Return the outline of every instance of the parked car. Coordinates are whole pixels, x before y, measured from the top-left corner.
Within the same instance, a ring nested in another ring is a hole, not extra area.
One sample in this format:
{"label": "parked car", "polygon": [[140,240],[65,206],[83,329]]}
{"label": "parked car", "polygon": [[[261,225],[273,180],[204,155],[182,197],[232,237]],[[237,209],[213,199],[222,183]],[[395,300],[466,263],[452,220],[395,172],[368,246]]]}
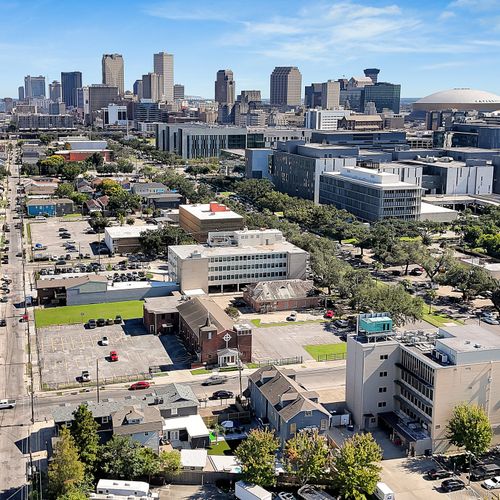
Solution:
{"label": "parked car", "polygon": [[90,381],[90,375],[88,370],[83,370],[81,374],[80,379],[83,383],[84,382]]}
{"label": "parked car", "polygon": [[213,375],[207,379],[203,382],[202,381],[202,385],[206,386],[211,385],[218,385],[227,382],[228,378],[227,376],[223,375]]}
{"label": "parked car", "polygon": [[332,319],[334,316],[334,311],[330,310],[327,310],[324,315],[324,317],[328,319]]}
{"label": "parked car", "polygon": [[97,321],[97,326],[100,327],[105,326],[106,322],[107,321],[103,318],[99,318]]}
{"label": "parked car", "polygon": [[443,469],[436,469],[434,468],[427,471],[426,474],[427,477],[432,480],[443,479],[449,478],[453,476],[453,472]]}
{"label": "parked car", "polygon": [[112,325],[114,324],[114,320],[112,318],[108,318],[107,320],[106,318],[106,325]]}
{"label": "parked car", "polygon": [[480,465],[472,470],[470,476],[471,480],[478,481],[488,479],[500,475],[500,467],[494,464],[487,464],[483,465]]}
{"label": "parked car", "polygon": [[94,319],[89,319],[87,323],[87,327],[90,329],[95,329],[97,325],[96,320]]}
{"label": "parked car", "polygon": [[4,303],[8,302],[8,298],[7,296],[3,296],[1,297],[0,298],[0,303]]}
{"label": "parked car", "polygon": [[465,488],[465,483],[462,481],[458,479],[447,479],[441,483],[441,487],[442,491],[447,492],[459,491]]}
{"label": "parked car", "polygon": [[234,396],[233,392],[225,390],[219,390],[221,391],[217,391],[212,394],[212,399],[229,399],[234,397]]}
{"label": "parked car", "polygon": [[289,321],[296,321],[297,319],[297,313],[294,311],[293,311],[287,316],[286,320]]}
{"label": "parked car", "polygon": [[496,476],[483,482],[482,485],[485,488],[489,490],[494,489],[499,489],[500,487],[500,476]]}
{"label": "parked car", "polygon": [[481,318],[483,322],[484,322],[491,325],[500,325],[500,321],[490,316],[486,316]]}
{"label": "parked car", "polygon": [[110,351],[109,358],[110,361],[113,362],[118,361],[118,355],[117,351]]}
{"label": "parked car", "polygon": [[1,399],[0,402],[0,409],[11,409],[15,407],[16,405],[16,401],[13,399]]}
{"label": "parked car", "polygon": [[399,270],[392,270],[391,273],[391,275],[396,276],[401,276],[402,274],[403,273]]}
{"label": "parked car", "polygon": [[133,384],[129,387],[129,390],[137,390],[146,389],[150,388],[150,383],[146,381],[140,381]]}
{"label": "parked car", "polygon": [[334,322],[334,326],[336,326],[338,328],[346,328],[349,326],[349,322],[347,320],[343,320],[339,319],[335,321]]}
{"label": "parked car", "polygon": [[410,275],[415,276],[421,276],[423,274],[424,270],[422,268],[418,267],[415,268],[414,268],[410,271]]}
{"label": "parked car", "polygon": [[105,336],[104,335],[100,341],[100,344],[103,346],[107,346],[109,345],[109,341],[108,337]]}
{"label": "parked car", "polygon": [[5,327],[6,325],[6,320],[4,319],[0,319],[0,327]]}

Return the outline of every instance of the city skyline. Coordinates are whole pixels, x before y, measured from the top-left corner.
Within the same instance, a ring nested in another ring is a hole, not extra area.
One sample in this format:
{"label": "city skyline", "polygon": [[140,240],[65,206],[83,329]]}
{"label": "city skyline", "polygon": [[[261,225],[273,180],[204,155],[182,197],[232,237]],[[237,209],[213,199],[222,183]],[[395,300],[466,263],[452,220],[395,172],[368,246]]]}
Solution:
{"label": "city skyline", "polygon": [[[470,87],[500,93],[500,4],[492,0],[455,0],[436,5],[430,1],[370,2],[341,2],[312,1],[305,8],[297,1],[255,2],[251,13],[245,13],[226,0],[216,0],[217,8],[207,8],[205,3],[197,0],[145,2],[111,0],[105,4],[90,0],[84,12],[72,5],[59,9],[59,2],[52,0],[34,3],[27,11],[25,4],[13,0],[0,3],[0,16],[10,19],[0,37],[0,62],[2,69],[0,96],[15,96],[26,75],[44,75],[47,82],[60,79],[60,72],[81,71],[85,85],[101,82],[101,57],[106,53],[123,54],[125,70],[125,90],[131,90],[134,80],[153,70],[152,55],[163,50],[175,56],[175,83],[185,84],[186,94],[213,98],[213,80],[218,69],[231,67],[236,84],[236,94],[245,89],[260,89],[264,98],[269,97],[269,77],[275,66],[297,66],[302,74],[302,98],[306,84],[362,74],[365,67],[381,68],[379,80],[401,83],[403,97],[421,97],[439,90],[456,87]],[[128,31],[135,36],[123,36]],[[57,36],[43,35],[57,32]]]}

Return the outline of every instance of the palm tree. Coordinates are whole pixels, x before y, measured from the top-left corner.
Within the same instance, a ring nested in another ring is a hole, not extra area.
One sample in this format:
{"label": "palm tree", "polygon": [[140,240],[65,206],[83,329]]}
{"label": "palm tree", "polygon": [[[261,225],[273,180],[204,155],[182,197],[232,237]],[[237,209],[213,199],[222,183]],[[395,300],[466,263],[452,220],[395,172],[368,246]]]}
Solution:
{"label": "palm tree", "polygon": [[427,291],[426,296],[428,298],[429,302],[429,314],[431,314],[432,310],[432,305],[434,301],[437,297],[437,293],[435,289],[431,289]]}

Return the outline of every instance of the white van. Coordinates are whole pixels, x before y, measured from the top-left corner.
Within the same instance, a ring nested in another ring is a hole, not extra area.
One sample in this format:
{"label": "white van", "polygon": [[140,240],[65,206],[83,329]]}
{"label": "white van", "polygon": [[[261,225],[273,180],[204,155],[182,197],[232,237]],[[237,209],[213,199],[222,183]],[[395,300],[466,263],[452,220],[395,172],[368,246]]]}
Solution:
{"label": "white van", "polygon": [[393,491],[384,483],[382,482],[378,482],[374,494],[379,500],[395,500],[395,495]]}

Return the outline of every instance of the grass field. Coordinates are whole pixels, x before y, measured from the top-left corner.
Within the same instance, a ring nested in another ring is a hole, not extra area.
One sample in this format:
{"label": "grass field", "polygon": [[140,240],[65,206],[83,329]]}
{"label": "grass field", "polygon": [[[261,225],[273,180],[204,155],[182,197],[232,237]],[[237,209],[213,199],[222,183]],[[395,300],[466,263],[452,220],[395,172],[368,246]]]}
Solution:
{"label": "grass field", "polygon": [[109,318],[113,318],[117,315],[121,315],[124,320],[143,317],[143,301],[128,301],[126,302],[119,302],[95,304],[80,306],[70,306],[40,309],[35,310],[35,322],[37,327],[45,327],[55,325],[86,323],[87,319]]}
{"label": "grass field", "polygon": [[341,354],[345,354],[347,351],[347,344],[344,342],[340,343],[332,344],[319,344],[307,345],[303,346],[306,351],[316,360],[320,355],[324,356],[326,355]]}
{"label": "grass field", "polygon": [[228,443],[224,440],[212,444],[208,450],[208,455],[229,455],[231,450],[230,445],[229,447]]}
{"label": "grass field", "polygon": [[441,327],[447,323],[464,324],[463,321],[455,320],[446,315],[442,314],[438,312],[433,312],[429,313],[428,305],[424,305],[423,315],[422,319],[427,322],[437,327]]}

